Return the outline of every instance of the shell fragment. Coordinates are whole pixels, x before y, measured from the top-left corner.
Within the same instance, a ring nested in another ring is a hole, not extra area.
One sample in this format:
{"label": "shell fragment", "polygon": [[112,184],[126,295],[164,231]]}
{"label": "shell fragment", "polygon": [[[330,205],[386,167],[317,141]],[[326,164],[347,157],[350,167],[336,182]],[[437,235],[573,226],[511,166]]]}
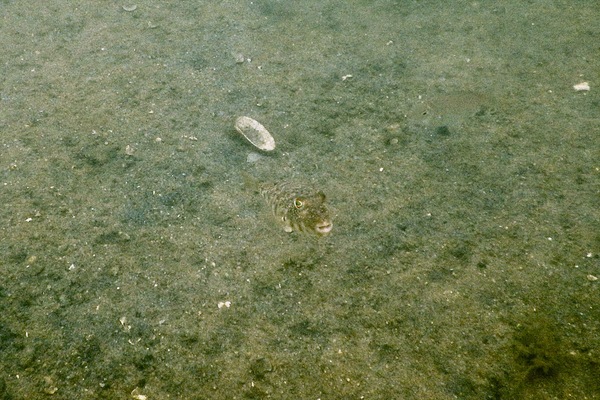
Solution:
{"label": "shell fragment", "polygon": [[257,148],[266,151],[272,151],[275,147],[275,143],[274,139],[264,126],[257,121],[251,118],[244,116],[236,118],[235,125],[235,129]]}
{"label": "shell fragment", "polygon": [[575,84],[573,87],[574,90],[579,91],[590,91],[590,86],[588,82],[580,82],[582,83]]}

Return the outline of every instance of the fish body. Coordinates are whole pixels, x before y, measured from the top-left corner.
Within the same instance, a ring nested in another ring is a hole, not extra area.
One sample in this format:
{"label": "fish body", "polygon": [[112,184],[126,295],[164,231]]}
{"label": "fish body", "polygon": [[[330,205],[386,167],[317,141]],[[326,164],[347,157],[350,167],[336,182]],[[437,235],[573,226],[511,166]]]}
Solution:
{"label": "fish body", "polygon": [[253,178],[246,176],[246,182],[257,188],[259,192],[266,200],[271,207],[273,213],[283,226],[284,232],[291,232],[295,231],[313,233],[319,236],[324,236],[329,234],[333,227],[332,219],[328,208],[326,204],[326,195],[321,191],[317,191],[305,188],[285,182],[279,183],[265,183],[259,182]]}

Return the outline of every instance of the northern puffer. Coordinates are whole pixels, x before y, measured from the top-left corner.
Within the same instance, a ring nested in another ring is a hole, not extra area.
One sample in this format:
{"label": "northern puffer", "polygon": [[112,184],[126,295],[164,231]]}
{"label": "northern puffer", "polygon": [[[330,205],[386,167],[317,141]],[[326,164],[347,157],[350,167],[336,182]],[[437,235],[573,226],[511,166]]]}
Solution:
{"label": "northern puffer", "polygon": [[317,191],[308,189],[285,182],[279,183],[263,183],[244,173],[244,177],[247,185],[257,189],[271,207],[273,213],[283,226],[284,231],[289,233],[295,231],[313,233],[319,236],[324,236],[329,234],[333,227],[332,219],[328,208],[326,204],[326,195],[321,191]]}

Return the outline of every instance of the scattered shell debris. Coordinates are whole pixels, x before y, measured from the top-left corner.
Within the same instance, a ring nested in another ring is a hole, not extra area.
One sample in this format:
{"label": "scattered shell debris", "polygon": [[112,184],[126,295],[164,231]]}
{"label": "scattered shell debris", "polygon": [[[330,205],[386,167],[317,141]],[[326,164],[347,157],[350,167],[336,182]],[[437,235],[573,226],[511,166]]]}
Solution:
{"label": "scattered shell debris", "polygon": [[123,317],[119,318],[119,321],[124,332],[129,332],[131,329],[131,325],[128,325],[127,323],[127,319],[124,315]]}
{"label": "scattered shell debris", "polygon": [[579,83],[574,85],[573,88],[574,90],[579,91],[590,91],[590,86],[588,82],[581,82]]}
{"label": "scattered shell debris", "polygon": [[219,301],[217,305],[219,309],[224,308],[230,308],[231,304],[231,301]]}
{"label": "scattered shell debris", "polygon": [[133,389],[131,393],[131,398],[137,400],[147,400],[147,396],[144,394],[142,394],[142,390],[137,387]]}
{"label": "scattered shell debris", "polygon": [[135,11],[137,9],[137,5],[123,5],[122,7],[124,11],[131,12]]}
{"label": "scattered shell debris", "polygon": [[275,149],[275,143],[274,139],[264,126],[257,121],[249,117],[241,116],[236,119],[235,124],[235,129],[257,148],[266,151],[271,151]]}
{"label": "scattered shell debris", "polygon": [[58,391],[58,387],[56,386],[52,377],[48,376],[44,376],[44,381],[46,385],[44,389],[44,393],[51,395],[56,393]]}

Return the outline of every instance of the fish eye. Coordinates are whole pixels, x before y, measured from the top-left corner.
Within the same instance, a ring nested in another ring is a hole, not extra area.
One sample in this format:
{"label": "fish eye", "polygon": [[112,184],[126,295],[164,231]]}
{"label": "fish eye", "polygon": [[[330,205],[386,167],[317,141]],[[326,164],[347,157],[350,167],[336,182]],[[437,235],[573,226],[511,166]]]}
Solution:
{"label": "fish eye", "polygon": [[294,200],[294,206],[298,209],[302,208],[304,204],[303,201],[297,198],[295,199]]}

